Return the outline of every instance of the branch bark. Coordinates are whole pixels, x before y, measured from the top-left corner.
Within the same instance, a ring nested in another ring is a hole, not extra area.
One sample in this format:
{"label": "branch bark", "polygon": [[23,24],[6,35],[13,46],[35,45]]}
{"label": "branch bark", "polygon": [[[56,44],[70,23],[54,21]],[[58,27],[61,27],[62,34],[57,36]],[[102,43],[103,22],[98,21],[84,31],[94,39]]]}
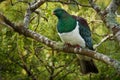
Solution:
{"label": "branch bark", "polygon": [[93,0],[89,0],[89,2],[94,10],[96,11],[101,18],[104,23],[106,24],[107,28],[109,28],[113,33],[113,34],[118,42],[120,43],[120,25],[116,20],[116,18],[115,20],[116,16],[115,13],[118,8],[120,5],[120,0],[112,0],[111,2],[105,10],[101,10],[99,6],[95,4]]}
{"label": "branch bark", "polygon": [[28,28],[29,23],[30,21],[30,17],[32,13],[33,12],[45,2],[45,0],[38,0],[37,2],[29,4],[29,6],[26,11],[24,19],[24,27]]}
{"label": "branch bark", "polygon": [[120,62],[118,62],[118,61],[111,58],[101,53],[86,49],[81,48],[77,48],[65,46],[64,45],[63,43],[59,43],[51,40],[46,37],[42,36],[42,35],[35,32],[26,28],[22,25],[16,25],[16,24],[12,22],[3,15],[0,13],[0,18],[1,16],[2,23],[7,25],[14,29],[14,31],[19,33],[20,34],[25,35],[23,36],[29,37],[48,46],[49,47],[50,47],[56,50],[65,52],[74,54],[78,54],[90,57],[105,63],[111,66],[117,70],[120,75]]}
{"label": "branch bark", "polygon": [[99,46],[104,42],[114,36],[112,35],[114,34],[110,34],[106,36],[99,42],[99,43],[94,46],[94,49],[97,49],[98,45]]}

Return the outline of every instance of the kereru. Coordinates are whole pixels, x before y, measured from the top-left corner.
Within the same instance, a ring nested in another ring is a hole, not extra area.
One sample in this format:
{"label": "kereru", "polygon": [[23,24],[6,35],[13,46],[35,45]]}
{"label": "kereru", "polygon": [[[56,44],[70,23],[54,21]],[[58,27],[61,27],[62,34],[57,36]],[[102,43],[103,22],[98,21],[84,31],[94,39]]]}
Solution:
{"label": "kereru", "polygon": [[[92,41],[90,29],[85,19],[84,18],[72,15],[71,15],[64,10],[65,9],[58,8],[54,10],[53,13],[53,14],[57,16],[58,19],[57,28],[58,33],[61,39],[64,43],[69,43],[69,44],[74,46],[75,45],[79,45],[81,47],[86,48],[90,48],[88,49],[93,50],[93,46]],[[80,69],[83,74],[92,73],[98,73],[98,70],[93,61],[90,57],[88,57],[77,55],[78,59],[79,57],[79,62],[81,69]]]}

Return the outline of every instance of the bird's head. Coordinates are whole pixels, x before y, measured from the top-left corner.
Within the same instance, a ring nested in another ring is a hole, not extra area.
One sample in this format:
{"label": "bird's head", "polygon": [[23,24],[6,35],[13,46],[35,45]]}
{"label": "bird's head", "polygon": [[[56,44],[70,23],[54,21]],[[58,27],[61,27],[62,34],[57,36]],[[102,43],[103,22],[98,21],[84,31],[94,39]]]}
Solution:
{"label": "bird's head", "polygon": [[64,9],[58,8],[54,10],[53,13],[55,15],[59,18],[63,18],[67,16],[68,15],[69,15]]}

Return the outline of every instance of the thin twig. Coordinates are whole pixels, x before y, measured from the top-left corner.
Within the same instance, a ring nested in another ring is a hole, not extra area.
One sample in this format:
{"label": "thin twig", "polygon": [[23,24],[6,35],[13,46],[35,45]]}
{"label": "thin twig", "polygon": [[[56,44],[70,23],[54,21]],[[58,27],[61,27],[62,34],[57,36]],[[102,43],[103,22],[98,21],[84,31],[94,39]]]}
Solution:
{"label": "thin twig", "polygon": [[46,70],[50,73],[51,73],[50,69],[51,65],[50,67],[47,62],[46,64],[37,54],[36,52],[35,55],[42,64],[44,67],[45,65]]}
{"label": "thin twig", "polygon": [[72,63],[76,61],[76,59],[73,59],[73,60],[63,66],[63,68],[61,69],[53,75],[55,77],[59,74],[64,70],[67,68],[65,67],[67,67]]}
{"label": "thin twig", "polygon": [[70,74],[74,73],[75,71],[75,69],[71,71],[69,71],[61,77],[57,80],[64,80],[64,78]]}
{"label": "thin twig", "polygon": [[113,34],[108,34],[110,35],[105,36],[98,44],[94,45],[95,50],[97,47],[98,47],[107,40],[111,38],[112,36],[113,38]]}

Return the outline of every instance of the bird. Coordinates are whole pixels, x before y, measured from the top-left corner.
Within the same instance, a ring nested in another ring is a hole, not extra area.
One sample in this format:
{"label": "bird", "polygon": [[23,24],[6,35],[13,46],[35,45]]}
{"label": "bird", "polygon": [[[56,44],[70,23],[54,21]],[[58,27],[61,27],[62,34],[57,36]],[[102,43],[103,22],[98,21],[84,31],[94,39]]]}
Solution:
{"label": "bird", "polygon": [[[93,47],[92,39],[91,34],[91,32],[87,22],[86,19],[85,19],[81,17],[69,14],[67,11],[61,8],[56,8],[53,12],[53,13],[57,18],[58,19],[57,26],[57,30],[58,34],[63,42],[67,44],[69,44],[73,46],[79,46],[83,48],[87,48],[91,50],[94,50]],[[79,60],[80,70],[82,74],[97,73],[98,73],[98,70],[92,58],[81,55],[76,54],[78,55],[77,56]]]}

